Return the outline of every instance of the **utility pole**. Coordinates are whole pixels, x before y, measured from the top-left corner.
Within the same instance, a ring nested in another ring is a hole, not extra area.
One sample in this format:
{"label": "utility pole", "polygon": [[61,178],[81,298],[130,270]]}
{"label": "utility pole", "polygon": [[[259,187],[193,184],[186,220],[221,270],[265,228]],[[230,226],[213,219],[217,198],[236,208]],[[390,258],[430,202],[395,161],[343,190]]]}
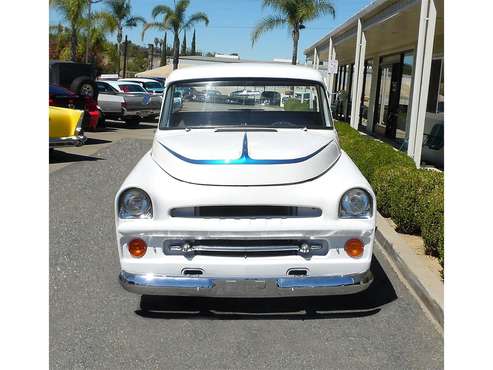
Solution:
{"label": "utility pole", "polygon": [[149,65],[149,69],[153,69],[153,60],[154,48],[154,44],[148,44],[148,46],[150,49],[150,54]]}
{"label": "utility pole", "polygon": [[123,78],[126,78],[127,60],[127,53],[128,39],[126,34],[125,36],[124,47],[124,51],[123,70]]}
{"label": "utility pole", "polygon": [[90,39],[90,33],[92,25],[92,22],[91,5],[94,4],[101,2],[103,0],[87,0],[88,2],[88,27],[86,40],[85,57],[85,63],[89,63],[89,59]]}

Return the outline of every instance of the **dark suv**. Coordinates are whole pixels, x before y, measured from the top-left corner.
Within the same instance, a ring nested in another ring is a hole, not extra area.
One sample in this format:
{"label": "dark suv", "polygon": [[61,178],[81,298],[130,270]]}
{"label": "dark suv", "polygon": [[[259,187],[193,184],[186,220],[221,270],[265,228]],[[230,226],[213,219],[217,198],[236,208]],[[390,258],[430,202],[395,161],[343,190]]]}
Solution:
{"label": "dark suv", "polygon": [[91,97],[95,100],[97,100],[98,91],[96,87],[95,80],[98,74],[96,69],[93,65],[89,64],[66,61],[56,61],[54,60],[49,62],[49,80],[50,85],[57,85],[68,89],[78,95]]}

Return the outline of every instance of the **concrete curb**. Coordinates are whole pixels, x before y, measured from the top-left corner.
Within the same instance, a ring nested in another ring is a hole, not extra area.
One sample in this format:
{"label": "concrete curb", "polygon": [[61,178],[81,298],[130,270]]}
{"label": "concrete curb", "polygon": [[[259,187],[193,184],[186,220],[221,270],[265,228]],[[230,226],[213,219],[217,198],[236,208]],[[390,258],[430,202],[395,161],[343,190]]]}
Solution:
{"label": "concrete curb", "polygon": [[419,256],[417,256],[412,248],[406,246],[406,243],[383,216],[377,213],[377,227],[375,235],[377,241],[392,260],[402,276],[406,281],[415,294],[433,318],[443,330],[444,320],[444,315],[443,308],[444,304],[443,289],[443,284],[441,280],[424,266]]}

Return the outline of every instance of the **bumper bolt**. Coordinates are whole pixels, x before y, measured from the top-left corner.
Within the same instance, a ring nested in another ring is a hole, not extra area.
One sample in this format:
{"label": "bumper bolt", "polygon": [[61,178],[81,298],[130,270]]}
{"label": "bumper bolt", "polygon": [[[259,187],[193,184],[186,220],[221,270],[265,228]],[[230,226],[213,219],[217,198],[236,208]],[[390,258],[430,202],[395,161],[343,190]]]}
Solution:
{"label": "bumper bolt", "polygon": [[310,248],[308,244],[307,243],[303,243],[299,249],[299,253],[306,254],[310,252]]}

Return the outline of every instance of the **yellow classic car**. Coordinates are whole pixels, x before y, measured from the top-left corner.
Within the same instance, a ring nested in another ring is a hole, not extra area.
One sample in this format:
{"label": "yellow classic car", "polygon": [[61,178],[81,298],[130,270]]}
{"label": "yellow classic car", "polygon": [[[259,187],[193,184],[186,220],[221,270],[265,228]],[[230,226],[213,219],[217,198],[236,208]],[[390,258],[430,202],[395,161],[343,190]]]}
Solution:
{"label": "yellow classic car", "polygon": [[86,137],[83,135],[82,126],[84,119],[84,111],[80,110],[49,106],[49,147],[52,148],[58,146],[80,146],[86,141]]}

